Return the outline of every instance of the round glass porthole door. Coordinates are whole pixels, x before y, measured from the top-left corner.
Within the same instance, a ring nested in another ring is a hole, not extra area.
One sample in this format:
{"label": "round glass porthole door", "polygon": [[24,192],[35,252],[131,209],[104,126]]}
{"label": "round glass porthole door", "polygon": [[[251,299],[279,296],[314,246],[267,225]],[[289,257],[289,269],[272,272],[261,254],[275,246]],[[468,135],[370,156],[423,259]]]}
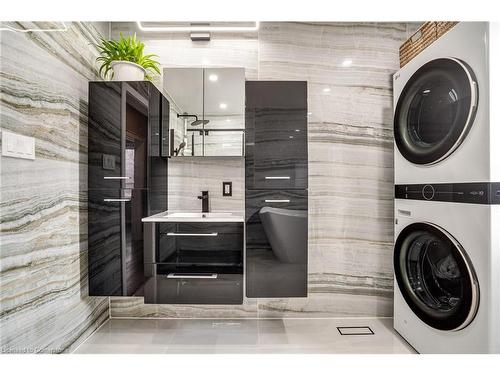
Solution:
{"label": "round glass porthole door", "polygon": [[449,58],[443,58],[430,61],[417,70],[407,83],[402,91],[397,103],[394,120],[394,129],[395,141],[400,152],[407,160],[415,164],[432,164],[440,161],[447,157],[459,146],[466,136],[474,120],[477,107],[478,94],[476,80],[472,70],[463,62],[457,59]]}
{"label": "round glass porthole door", "polygon": [[394,255],[394,268],[398,286],[405,300],[414,313],[425,323],[436,329],[449,331],[463,329],[474,319],[479,303],[479,288],[473,267],[464,250],[457,241],[441,228],[429,223],[414,223],[403,229],[396,241]]}

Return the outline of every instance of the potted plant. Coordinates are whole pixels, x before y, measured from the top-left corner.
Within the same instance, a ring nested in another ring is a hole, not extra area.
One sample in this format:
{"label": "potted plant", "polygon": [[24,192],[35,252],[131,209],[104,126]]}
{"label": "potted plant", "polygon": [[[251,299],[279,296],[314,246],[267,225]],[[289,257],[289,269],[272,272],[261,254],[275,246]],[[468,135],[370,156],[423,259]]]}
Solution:
{"label": "potted plant", "polygon": [[144,44],[136,38],[135,34],[126,38],[120,33],[120,40],[109,40],[102,38],[97,46],[100,54],[96,61],[103,63],[98,71],[104,79],[110,74],[112,79],[118,81],[140,81],[146,79],[151,79],[151,75],[156,73],[160,74],[159,62],[152,58],[158,55],[151,54],[143,55]]}

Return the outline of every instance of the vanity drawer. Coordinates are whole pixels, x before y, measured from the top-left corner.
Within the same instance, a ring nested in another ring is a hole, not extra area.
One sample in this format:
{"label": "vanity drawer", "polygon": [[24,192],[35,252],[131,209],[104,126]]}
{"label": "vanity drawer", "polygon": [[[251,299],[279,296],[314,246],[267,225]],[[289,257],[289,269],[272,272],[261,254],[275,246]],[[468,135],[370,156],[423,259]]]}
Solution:
{"label": "vanity drawer", "polygon": [[243,274],[199,273],[171,273],[166,275],[156,275],[147,279],[144,292],[144,302],[147,304],[156,304],[160,303],[171,304],[242,304],[243,300]]}
{"label": "vanity drawer", "polygon": [[172,223],[161,223],[158,227],[156,250],[154,259],[154,263],[172,264],[179,267],[202,266],[214,267],[235,266],[242,264],[244,242],[243,235],[243,223],[203,223],[195,222],[191,223],[179,222]]}
{"label": "vanity drawer", "polygon": [[246,190],[245,207],[246,223],[250,222],[259,221],[258,216],[259,210],[263,207],[270,207],[294,210],[307,210],[308,206],[308,191],[304,189],[302,190],[267,190],[261,189],[259,190]]}

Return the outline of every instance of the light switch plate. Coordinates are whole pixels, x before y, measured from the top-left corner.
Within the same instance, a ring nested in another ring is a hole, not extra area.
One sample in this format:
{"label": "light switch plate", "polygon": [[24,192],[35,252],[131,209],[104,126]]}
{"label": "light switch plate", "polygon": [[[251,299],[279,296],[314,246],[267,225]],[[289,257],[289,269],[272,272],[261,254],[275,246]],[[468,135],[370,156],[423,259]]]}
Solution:
{"label": "light switch plate", "polygon": [[223,196],[232,196],[232,182],[223,182]]}
{"label": "light switch plate", "polygon": [[8,131],[2,130],[2,156],[35,160],[35,140],[33,137],[25,136]]}

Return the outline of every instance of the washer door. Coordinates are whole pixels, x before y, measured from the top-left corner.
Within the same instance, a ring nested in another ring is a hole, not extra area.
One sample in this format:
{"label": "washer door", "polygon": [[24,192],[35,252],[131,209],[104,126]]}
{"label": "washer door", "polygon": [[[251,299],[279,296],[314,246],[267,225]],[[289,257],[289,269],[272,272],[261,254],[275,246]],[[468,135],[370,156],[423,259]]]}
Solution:
{"label": "washer door", "polygon": [[465,251],[451,235],[442,229],[430,223],[414,223],[403,229],[396,241],[394,255],[394,266],[397,283],[404,298],[411,309],[423,322],[436,329],[449,331],[463,329],[474,319],[479,303],[479,288],[473,267]]}
{"label": "washer door", "polygon": [[396,108],[394,122],[394,129],[395,141],[400,152],[409,161],[416,164],[431,164],[439,162],[448,156],[459,146],[466,136],[474,120],[478,97],[476,79],[471,69],[463,62],[457,59],[449,58],[442,58],[430,61],[417,70],[407,83],[400,96]]}

